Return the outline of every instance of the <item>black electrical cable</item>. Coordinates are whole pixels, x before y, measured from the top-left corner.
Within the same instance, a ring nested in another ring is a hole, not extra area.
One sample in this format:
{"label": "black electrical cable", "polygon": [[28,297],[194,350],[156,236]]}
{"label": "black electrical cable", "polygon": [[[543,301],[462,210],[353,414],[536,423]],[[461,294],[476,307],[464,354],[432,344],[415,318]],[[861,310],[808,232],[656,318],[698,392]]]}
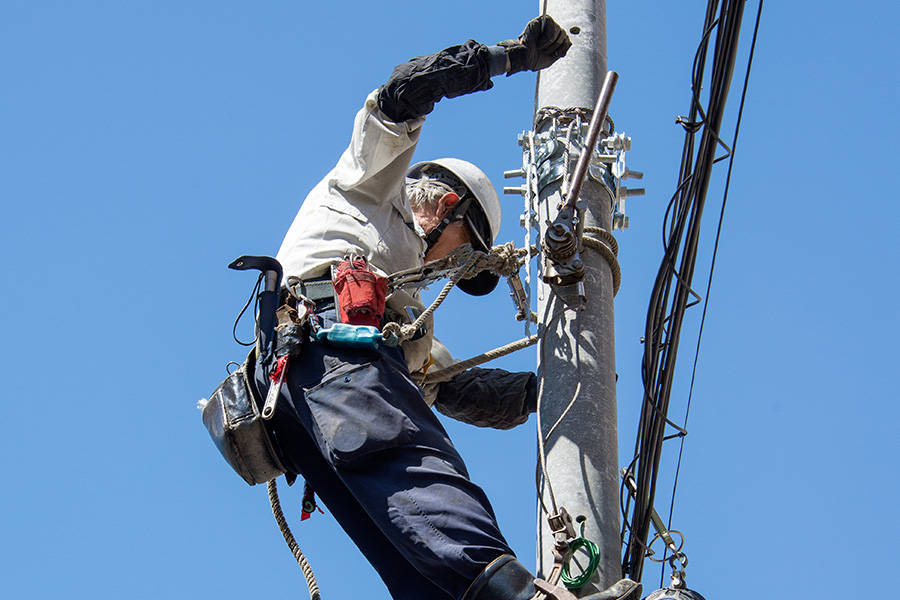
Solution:
{"label": "black electrical cable", "polygon": [[[694,233],[695,227],[688,230],[688,240],[682,256],[682,262],[688,266],[688,279],[678,275],[678,283],[682,285],[676,288],[676,302],[681,298],[680,304],[676,304],[676,311],[672,316],[676,321],[676,327],[666,330],[664,326],[671,318],[667,316],[661,319],[664,308],[667,304],[674,273],[674,257],[677,250],[677,245],[668,247],[665,260],[660,270],[660,275],[666,275],[665,279],[658,277],[654,292],[654,302],[651,302],[651,308],[648,312],[648,332],[653,334],[646,337],[649,342],[645,352],[650,354],[650,364],[655,366],[656,360],[665,350],[664,361],[664,368],[660,370],[661,380],[653,376],[645,360],[644,377],[647,384],[646,389],[667,391],[667,386],[670,382],[670,370],[667,370],[668,360],[668,350],[673,349],[671,342],[676,341],[680,326],[681,314],[687,303],[684,299],[684,288],[690,288],[686,285],[692,272],[692,267],[689,261],[695,257],[696,251],[696,237]],[[655,478],[658,471],[658,456],[653,460],[643,460],[644,456],[640,451],[640,439],[638,445],[638,454],[641,458],[639,477],[649,474],[651,479],[649,504],[642,505],[645,495],[639,490],[635,511],[635,517],[634,522],[640,525],[644,522],[642,512],[647,512],[652,504],[652,492],[655,487]],[[664,420],[642,418],[641,438],[653,441],[649,445],[654,455],[658,455],[658,450],[654,450],[664,438]],[[684,217],[688,214],[687,208],[691,207],[686,201],[678,206],[680,210],[673,220],[670,235],[674,235],[675,241],[680,240],[685,228]],[[701,151],[698,156],[703,157],[703,161],[698,160],[698,169],[703,169],[704,165],[708,168],[714,157],[709,156],[708,150],[709,144],[708,135],[704,135],[704,139],[701,144]],[[690,193],[681,195],[683,200],[690,200],[697,197],[698,192],[705,193],[704,189],[691,185]],[[642,555],[646,540],[644,532],[634,531],[631,538],[636,534],[644,536],[638,548],[634,548],[635,544],[629,544]],[[711,92],[710,109],[704,117],[706,119],[715,114],[712,109],[717,106],[715,94]],[[667,408],[667,397],[662,395],[664,402],[660,403],[655,407],[654,412],[664,412]],[[657,341],[657,336],[661,336],[664,330],[668,335],[667,343],[661,347]],[[692,134],[690,131],[685,146],[685,150],[691,150],[693,146]],[[682,165],[689,165],[692,161],[687,153],[683,156]],[[693,223],[693,217],[699,214],[695,202],[691,214]],[[717,41],[717,47],[728,47],[728,44],[720,45],[718,41],[722,36],[720,27],[720,35]],[[644,417],[649,414],[645,403],[642,412]],[[651,394],[645,391],[645,399],[652,400]],[[695,68],[695,75],[701,72],[700,68]],[[692,105],[692,112],[696,112],[696,107]],[[655,302],[657,311],[652,310]],[[657,393],[656,398],[662,397]],[[666,283],[660,285],[661,280]],[[652,316],[656,312],[656,318]],[[700,87],[696,84],[695,89]],[[721,65],[721,61],[716,62]]]}
{"label": "black electrical cable", "polygon": [[[737,117],[730,155],[729,165],[724,188],[723,198],[712,255],[704,305],[699,330],[686,405],[683,429],[686,429],[690,411],[700,349],[709,303],[712,282],[727,202],[734,162],[734,154],[736,150],[752,65],[760,25],[763,0],[760,0],[755,23],[743,85],[741,98]],[[674,511],[674,506],[684,449],[684,437],[680,435],[681,439],[670,503],[667,527],[671,528]],[[661,572],[661,583],[664,574]]]}
{"label": "black electrical cable", "polygon": [[[678,119],[683,124],[687,123],[677,189],[667,209],[664,224],[664,255],[651,293],[644,339],[645,344],[642,371],[644,390],[639,429],[635,447],[635,460],[629,468],[629,475],[634,475],[636,488],[631,519],[624,522],[623,535],[628,532],[628,545],[623,556],[623,571],[633,579],[640,580],[646,547],[663,443],[666,439],[667,414],[683,320],[686,309],[702,300],[691,287],[698,249],[700,225],[712,168],[716,162],[733,155],[732,150],[722,141],[719,130],[734,68],[744,1],[728,0],[719,5],[718,0],[709,0],[701,39],[692,67],[692,98],[688,117]],[[716,31],[709,85],[703,85],[712,31]],[[708,89],[708,102],[705,111],[701,102],[701,89]],[[716,151],[720,145],[725,148],[726,156],[717,158]],[[679,429],[678,437],[684,437],[684,428]],[[698,145],[696,136],[699,132],[701,136]]]}

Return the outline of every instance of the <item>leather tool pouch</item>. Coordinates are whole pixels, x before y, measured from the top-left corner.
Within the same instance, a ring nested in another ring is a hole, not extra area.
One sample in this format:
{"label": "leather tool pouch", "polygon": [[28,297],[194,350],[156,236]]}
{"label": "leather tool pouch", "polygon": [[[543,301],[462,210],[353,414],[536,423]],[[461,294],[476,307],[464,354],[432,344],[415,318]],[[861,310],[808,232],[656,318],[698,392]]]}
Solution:
{"label": "leather tool pouch", "polygon": [[253,395],[254,386],[250,380],[255,370],[255,349],[243,364],[217,387],[202,411],[202,419],[214,442],[225,459],[240,476],[250,485],[265,483],[286,472],[263,421]]}
{"label": "leather tool pouch", "polygon": [[346,257],[337,267],[334,274],[333,285],[338,300],[341,322],[354,325],[366,325],[380,328],[385,308],[385,301],[387,286],[387,278],[379,276],[370,270],[365,259],[358,257]]}

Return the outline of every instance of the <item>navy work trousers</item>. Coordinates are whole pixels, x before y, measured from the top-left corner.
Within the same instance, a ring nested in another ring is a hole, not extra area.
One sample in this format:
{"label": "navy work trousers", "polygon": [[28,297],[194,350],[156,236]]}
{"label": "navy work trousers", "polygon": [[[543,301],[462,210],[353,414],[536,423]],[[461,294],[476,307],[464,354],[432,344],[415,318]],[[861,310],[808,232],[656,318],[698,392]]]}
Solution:
{"label": "navy work trousers", "polygon": [[[378,350],[339,349],[329,344],[307,341],[300,355],[292,357],[275,415],[269,423],[288,469],[304,478],[377,571],[396,600],[445,600],[461,598],[470,584],[490,562],[504,554],[512,554],[497,525],[495,515],[484,492],[470,480],[466,467],[436,416],[423,400],[422,391],[411,381],[401,350],[382,347]],[[258,366],[255,380],[264,398],[270,382],[267,370]]]}

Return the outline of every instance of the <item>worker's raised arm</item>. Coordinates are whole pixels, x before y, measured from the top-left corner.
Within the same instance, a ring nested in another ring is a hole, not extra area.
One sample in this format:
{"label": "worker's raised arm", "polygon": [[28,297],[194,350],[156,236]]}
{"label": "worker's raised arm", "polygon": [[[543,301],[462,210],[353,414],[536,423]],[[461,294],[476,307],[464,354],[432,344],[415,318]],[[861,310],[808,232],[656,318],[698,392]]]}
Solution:
{"label": "worker's raised arm", "polygon": [[518,39],[504,41],[490,47],[471,40],[460,46],[454,46],[433,54],[418,57],[396,67],[387,83],[378,90],[377,102],[384,114],[395,122],[401,122],[423,116],[431,112],[435,103],[444,98],[451,98],[492,88],[491,77],[503,74],[509,75],[525,70],[536,71],[547,67],[566,54],[571,44],[567,34],[551,17],[545,15],[530,21]]}

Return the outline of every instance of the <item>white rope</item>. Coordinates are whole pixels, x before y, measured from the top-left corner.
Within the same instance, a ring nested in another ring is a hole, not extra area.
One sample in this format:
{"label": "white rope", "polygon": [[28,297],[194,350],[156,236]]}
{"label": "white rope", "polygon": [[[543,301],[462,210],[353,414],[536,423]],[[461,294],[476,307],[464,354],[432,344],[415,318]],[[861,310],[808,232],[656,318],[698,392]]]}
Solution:
{"label": "white rope", "polygon": [[536,334],[484,353],[463,361],[457,362],[451,366],[428,374],[425,381],[426,384],[443,382],[468,369],[512,353],[536,344],[539,338]]}
{"label": "white rope", "polygon": [[269,498],[274,516],[284,538],[304,574],[309,590],[310,600],[321,600],[320,592],[312,569],[298,545],[291,531],[282,511],[277,491],[276,480],[272,479],[267,484]]}

